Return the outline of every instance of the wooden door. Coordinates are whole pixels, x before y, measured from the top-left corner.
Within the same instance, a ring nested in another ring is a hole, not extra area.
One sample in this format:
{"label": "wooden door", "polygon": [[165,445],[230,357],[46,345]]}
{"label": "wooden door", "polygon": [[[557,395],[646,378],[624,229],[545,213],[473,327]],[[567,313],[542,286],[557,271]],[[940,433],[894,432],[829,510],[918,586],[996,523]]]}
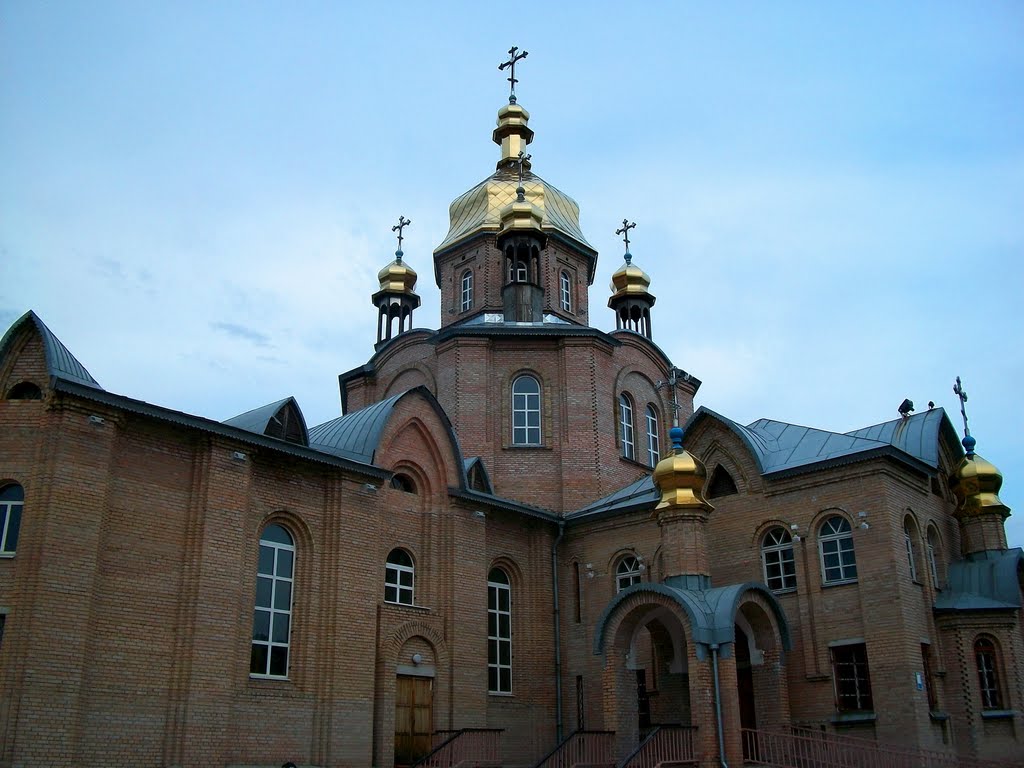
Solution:
{"label": "wooden door", "polygon": [[432,718],[432,689],[433,679],[426,677],[398,676],[396,688],[395,732],[395,766],[412,765],[431,750]]}

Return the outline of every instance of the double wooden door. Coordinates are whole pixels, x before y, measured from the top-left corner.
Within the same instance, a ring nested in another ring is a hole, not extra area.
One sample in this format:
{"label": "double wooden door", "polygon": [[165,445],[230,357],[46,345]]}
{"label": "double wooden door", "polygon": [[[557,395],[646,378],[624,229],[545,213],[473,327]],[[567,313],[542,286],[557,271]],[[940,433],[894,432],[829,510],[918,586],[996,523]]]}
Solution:
{"label": "double wooden door", "polygon": [[410,766],[431,750],[432,718],[432,696],[433,678],[399,675],[397,679],[396,692],[395,727],[395,766]]}

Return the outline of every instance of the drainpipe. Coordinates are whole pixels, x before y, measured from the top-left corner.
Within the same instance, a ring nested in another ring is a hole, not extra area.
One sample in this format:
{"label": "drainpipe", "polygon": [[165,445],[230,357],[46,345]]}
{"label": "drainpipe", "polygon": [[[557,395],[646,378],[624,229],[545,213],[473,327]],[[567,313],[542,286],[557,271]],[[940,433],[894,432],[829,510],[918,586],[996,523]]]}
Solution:
{"label": "drainpipe", "polygon": [[710,645],[713,663],[714,685],[714,689],[719,755],[719,761],[721,768],[729,768],[726,759],[724,741],[719,674],[718,658],[719,644],[715,643]]}
{"label": "drainpipe", "polygon": [[562,692],[561,675],[560,617],[558,578],[558,563],[557,550],[564,536],[565,522],[559,521],[559,533],[552,546],[551,554],[552,572],[552,593],[554,624],[554,659],[555,681],[556,729],[556,743],[561,743],[563,736]]}

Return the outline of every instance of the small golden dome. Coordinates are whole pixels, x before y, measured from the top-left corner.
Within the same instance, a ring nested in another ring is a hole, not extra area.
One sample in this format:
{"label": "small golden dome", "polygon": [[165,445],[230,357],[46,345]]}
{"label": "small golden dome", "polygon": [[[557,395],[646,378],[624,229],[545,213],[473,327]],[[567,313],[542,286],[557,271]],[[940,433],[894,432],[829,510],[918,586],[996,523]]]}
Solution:
{"label": "small golden dome", "polygon": [[393,293],[400,293],[413,294],[417,280],[417,273],[402,260],[402,252],[398,251],[394,260],[378,272],[378,277],[381,291],[387,291]]}
{"label": "small golden dome", "polygon": [[706,468],[701,461],[681,447],[682,431],[679,427],[673,427],[670,434],[674,447],[674,452],[661,460],[657,465],[653,474],[654,481],[661,494],[661,500],[654,510],[657,511],[683,508],[700,509],[710,512],[713,508],[702,495],[707,476]]}
{"label": "small golden dome", "polygon": [[517,192],[517,198],[502,208],[500,213],[501,229],[500,234],[531,233],[543,239],[547,238],[542,232],[543,211],[531,202],[525,199],[523,187],[518,187]]}
{"label": "small golden dome", "polygon": [[627,252],[622,266],[612,275],[610,289],[613,293],[613,297],[648,294],[651,281],[650,277],[641,269],[632,263],[632,255]]}
{"label": "small golden dome", "polygon": [[991,463],[973,452],[974,438],[968,436],[963,439],[967,453],[950,476],[950,485],[958,501],[956,516],[975,516],[998,512],[1004,520],[1010,515],[1010,509],[1003,504],[998,495],[1003,479],[999,470]]}

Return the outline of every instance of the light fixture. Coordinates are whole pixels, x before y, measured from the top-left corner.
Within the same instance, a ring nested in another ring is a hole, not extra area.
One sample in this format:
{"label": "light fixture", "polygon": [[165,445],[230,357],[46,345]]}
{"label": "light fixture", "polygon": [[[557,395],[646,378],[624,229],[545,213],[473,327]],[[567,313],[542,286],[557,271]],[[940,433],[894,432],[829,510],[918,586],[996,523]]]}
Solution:
{"label": "light fixture", "polygon": [[422,655],[419,653],[414,653],[411,658],[412,663],[417,666],[422,663],[423,659]]}
{"label": "light fixture", "polygon": [[474,517],[478,518],[479,519],[485,519],[486,517],[486,513],[481,510],[475,510],[473,513]]}
{"label": "light fixture", "polygon": [[239,451],[232,451],[232,459],[236,461],[242,462],[246,461],[247,457],[246,453]]}
{"label": "light fixture", "polygon": [[93,414],[88,417],[89,423],[98,426],[104,424],[105,421],[103,417]]}
{"label": "light fixture", "polygon": [[379,489],[377,486],[371,483],[364,484],[364,489],[369,492],[375,492]]}

